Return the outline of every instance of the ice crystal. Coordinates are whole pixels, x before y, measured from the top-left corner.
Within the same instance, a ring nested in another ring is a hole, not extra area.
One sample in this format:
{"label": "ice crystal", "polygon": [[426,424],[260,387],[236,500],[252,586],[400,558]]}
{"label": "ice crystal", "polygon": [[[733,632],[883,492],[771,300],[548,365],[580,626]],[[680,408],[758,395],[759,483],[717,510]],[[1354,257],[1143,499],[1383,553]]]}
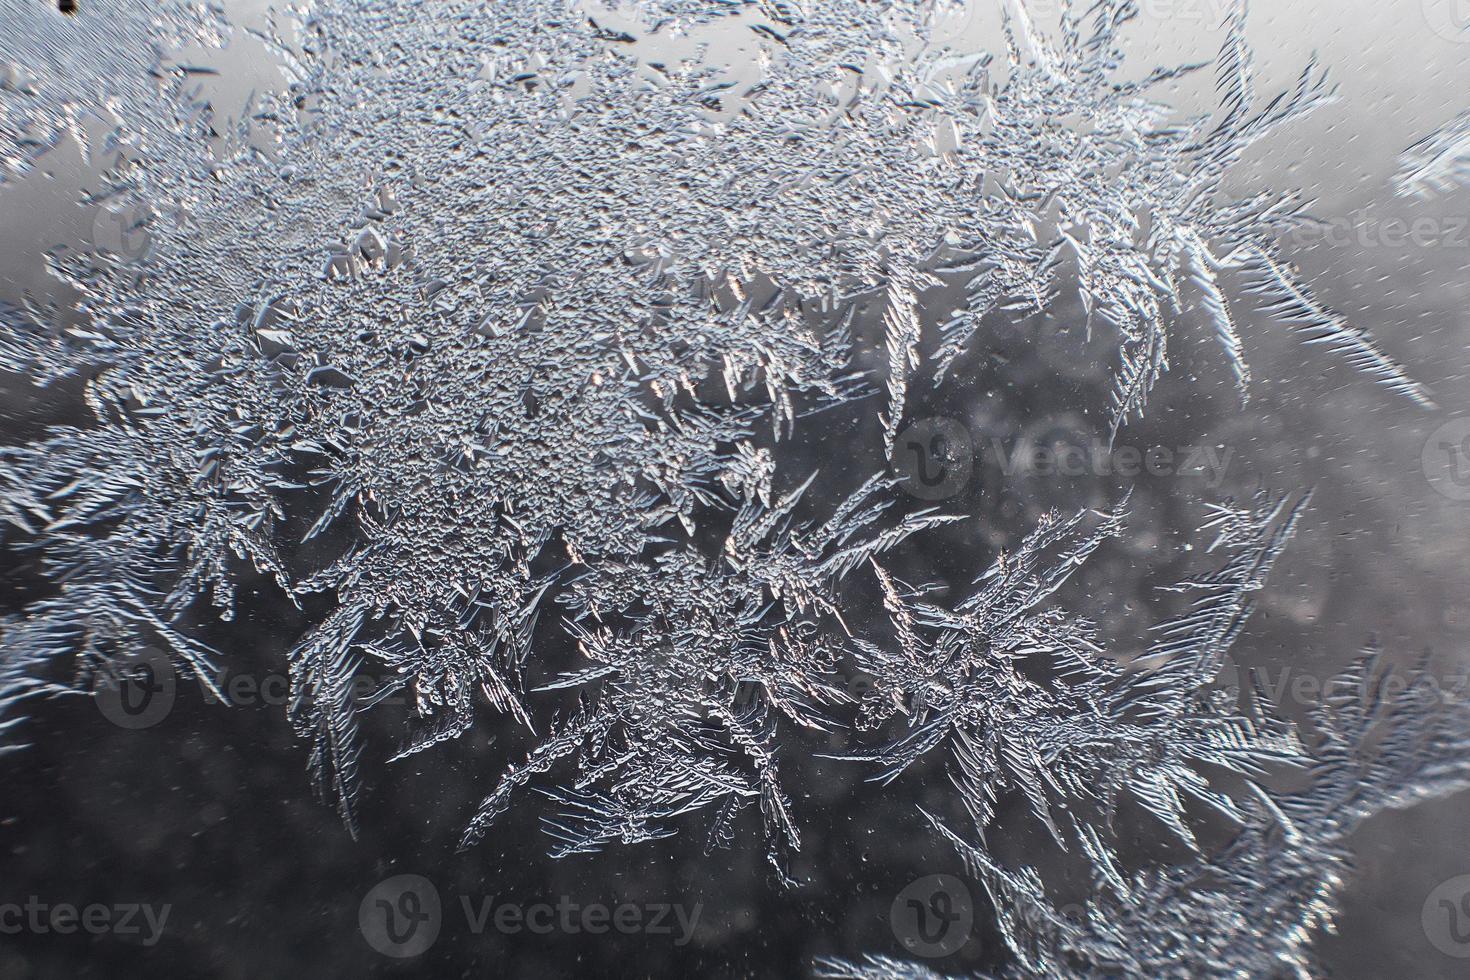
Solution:
{"label": "ice crystal", "polygon": [[[602,696],[552,733],[483,803],[465,840],[475,840],[508,804],[511,791],[558,758],[576,753],[581,774],[576,789],[548,792],[569,810],[547,825],[561,841],[557,854],[594,849],[609,840],[633,842],[667,834],[662,824],[676,815],[720,803],[710,840],[721,841],[736,807],[758,799],[772,846],[800,840],[777,769],[777,721],[819,728],[834,727],[829,711],[851,700],[832,680],[843,648],[837,585],[857,567],[918,531],[952,519],[920,511],[879,532],[873,528],[887,506],[877,496],[887,482],[873,479],[818,526],[794,527],[789,516],[810,480],[769,508],[750,500],[741,505],[717,560],[683,549],[663,552],[648,562],[603,565],[571,581],[563,600],[574,613],[569,626],[592,667],[554,682],[557,687],[602,680]],[[585,624],[615,615],[628,624],[621,629]]]}
{"label": "ice crystal", "polygon": [[1470,182],[1470,110],[1451,120],[1404,151],[1400,158],[1400,168],[1393,178],[1399,194],[1429,198],[1437,193],[1444,193]]}
{"label": "ice crystal", "polygon": [[1262,514],[1222,507],[1215,520],[1222,529],[1216,546],[1232,555],[1224,568],[1178,587],[1199,593],[1187,615],[1161,624],[1148,653],[1126,669],[1099,648],[1092,625],[1047,604],[1051,596],[1106,538],[1122,531],[1122,511],[1106,513],[1096,528],[1084,529],[1084,514],[1046,518],[1013,554],[1004,555],[985,573],[975,593],[947,610],[906,595],[878,568],[898,642],[868,645],[862,663],[878,680],[864,710],[874,721],[903,709],[912,730],[868,758],[883,765],[882,780],[891,781],[923,754],[946,744],[953,758],[955,787],[981,835],[992,822],[996,800],[1011,790],[1023,794],[1033,815],[1064,848],[1069,833],[1052,814],[1057,804],[1072,819],[1094,806],[1100,823],[1109,824],[1124,793],[1137,800],[1186,846],[1197,846],[1185,820],[1183,800],[1189,796],[1233,818],[1240,815],[1231,801],[1211,791],[1196,767],[1206,764],[1249,775],[1270,759],[1291,757],[1294,742],[1282,733],[1253,726],[1202,695],[1202,687],[1214,680],[1249,611],[1249,594],[1259,589],[1292,529],[1304,500],[1288,510],[1282,500]]}
{"label": "ice crystal", "polygon": [[[1018,605],[993,605],[994,591],[984,590],[960,605],[964,617],[891,601],[904,641],[906,702],[937,701],[912,713],[913,733],[875,755],[890,779],[922,752],[950,743],[956,787],[972,818],[979,843],[926,812],[929,821],[990,893],[1016,977],[1318,975],[1309,947],[1318,930],[1332,928],[1337,896],[1352,866],[1346,838],[1366,817],[1470,786],[1470,703],[1447,701],[1423,663],[1389,685],[1380,655],[1371,650],[1327,684],[1304,743],[1257,685],[1243,691],[1219,674],[1249,612],[1249,593],[1260,590],[1306,502],[1250,508],[1216,507],[1217,549],[1230,555],[1223,567],[1177,586],[1197,595],[1187,614],[1161,624],[1149,652],[1126,669],[1086,651],[1087,627],[1035,608],[1103,534],[1117,531],[1111,515],[1096,532],[1076,534],[1077,519],[1055,523],[1032,536],[1013,559],[994,568],[987,579],[1016,575]],[[1004,790],[1019,791],[1061,847],[1085,861],[1092,884],[1081,916],[1063,914],[1035,868],[1006,869],[983,845],[996,801]],[[1125,789],[1189,851],[1190,860],[1129,871],[1108,839],[1118,831],[1117,802]],[[900,979],[938,976],[922,965],[872,955],[862,962],[821,961],[820,976]],[[1238,828],[1227,844],[1213,852],[1200,846],[1186,821],[1186,796]],[[1285,764],[1310,773],[1309,787],[1291,791],[1267,788]],[[1218,790],[1204,774],[1209,768],[1245,777],[1232,791]],[[1046,685],[1030,679],[1022,668],[1041,657]],[[905,628],[923,622],[939,639],[926,642]],[[1051,564],[1037,557],[1049,545],[1061,553]],[[1069,823],[1053,820],[1053,800]]]}
{"label": "ice crystal", "polygon": [[[1312,720],[1322,743],[1308,754],[1313,782],[1309,790],[1272,796],[1255,784],[1237,809],[1242,829],[1220,852],[1186,863],[1122,876],[1095,837],[1082,836],[1083,852],[1095,863],[1097,883],[1079,920],[1065,917],[1056,908],[1032,869],[1008,870],[943,826],[937,825],[993,897],[1004,935],[1024,975],[1052,977],[1138,975],[1178,976],[1319,975],[1309,947],[1316,932],[1331,928],[1338,894],[1352,866],[1346,837],[1369,815],[1470,786],[1466,757],[1470,705],[1444,706],[1429,675],[1417,673],[1400,693],[1386,700],[1378,689],[1377,658],[1369,655],[1335,678]],[[1365,736],[1377,725],[1382,742],[1373,750],[1365,748]]]}

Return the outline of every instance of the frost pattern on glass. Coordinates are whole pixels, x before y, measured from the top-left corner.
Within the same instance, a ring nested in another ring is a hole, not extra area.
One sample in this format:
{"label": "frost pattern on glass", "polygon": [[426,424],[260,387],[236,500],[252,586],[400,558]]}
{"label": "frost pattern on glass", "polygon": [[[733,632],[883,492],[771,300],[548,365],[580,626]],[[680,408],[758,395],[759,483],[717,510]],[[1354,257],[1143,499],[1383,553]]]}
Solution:
{"label": "frost pattern on glass", "polygon": [[[1363,330],[1319,300],[1276,241],[1307,217],[1291,190],[1228,198],[1221,185],[1248,147],[1333,98],[1323,71],[1310,64],[1286,93],[1257,95],[1241,2],[1222,25],[1216,114],[1183,121],[1152,93],[1201,66],[1166,67],[1127,81],[1120,38],[1134,3],[1065,4],[1054,37],[1009,5],[1002,59],[927,42],[950,3],[531,0],[418,7],[373,0],[285,9],[245,27],[194,3],[116,3],[108,32],[29,3],[4,7],[3,178],[18,181],[70,139],[106,176],[81,204],[141,208],[146,249],[74,245],[49,256],[49,275],[75,293],[79,317],[40,295],[10,298],[0,363],[40,384],[79,384],[90,415],[0,455],[6,533],[41,554],[54,591],[4,623],[0,731],[19,745],[22,700],[62,690],[48,672],[71,655],[96,671],[142,646],[162,643],[206,684],[213,654],[189,632],[205,603],[228,620],[242,568],[328,610],[291,653],[291,714],[320,789],[355,832],[360,739],[352,682],[368,662],[389,672],[415,709],[399,759],[465,733],[481,700],[538,735],[535,748],[496,777],[464,836],[471,845],[533,784],[554,805],[545,825],[557,856],[658,839],[699,810],[712,847],[729,842],[740,809],[755,804],[778,878],[802,824],[779,774],[784,729],[857,730],[853,761],[892,781],[924,753],[946,751],[968,825],[928,816],[993,896],[1018,975],[1309,973],[1309,946],[1348,867],[1344,837],[1364,815],[1464,786],[1465,718],[1410,691],[1390,705],[1327,697],[1309,749],[1260,697],[1218,683],[1229,650],[1306,505],[1307,495],[1217,505],[1203,521],[1220,567],[1179,584],[1192,609],[1158,626],[1147,657],[1125,667],[1054,594],[1108,539],[1126,533],[1126,501],[1100,514],[1048,515],[960,599],[942,602],[884,567],[905,540],[963,515],[902,509],[892,481],[880,475],[825,509],[807,494],[819,475],[784,471],[778,446],[821,410],[862,399],[879,416],[890,457],[920,371],[957,372],[987,321],[1049,311],[1074,289],[1093,327],[1117,336],[1109,428],[1140,416],[1166,369],[1169,332],[1201,311],[1243,395],[1251,379],[1235,294],[1395,392],[1427,406],[1428,393]],[[1062,917],[1034,868],[1006,869],[984,847],[1000,798],[1020,794],[1033,820],[1093,876],[1085,917]],[[1138,802],[1193,858],[1175,866],[1126,869],[1112,850],[1114,815],[1123,798]],[[191,53],[267,49],[278,69],[242,106],[217,106]],[[1463,179],[1463,119],[1408,152],[1400,185],[1413,193]],[[573,643],[585,665],[526,691],[540,629]],[[1239,828],[1232,844],[1213,854],[1197,842],[1184,801],[1200,803]],[[850,627],[854,580],[877,586],[887,625],[869,634]],[[1310,767],[1312,790],[1273,794],[1259,777],[1283,763]],[[927,290],[962,282],[965,302],[936,323],[925,317]],[[928,970],[877,957],[829,975],[930,976]],[[876,682],[859,701],[833,679],[854,666]],[[738,69],[705,58],[718,39],[750,54]],[[579,705],[548,723],[552,692],[576,688]],[[1383,718],[1391,733],[1365,756],[1364,734]],[[1347,693],[1373,674],[1369,658],[1341,681]],[[873,345],[854,326],[869,314],[882,325]],[[908,731],[886,744],[874,732],[897,721]]]}
{"label": "frost pattern on glass", "polygon": [[[1332,927],[1338,895],[1353,867],[1347,837],[1369,816],[1470,787],[1470,713],[1463,701],[1447,709],[1433,676],[1424,670],[1407,675],[1394,693],[1385,693],[1379,655],[1371,650],[1330,682],[1310,720],[1315,746],[1291,751],[1312,776],[1308,790],[1271,795],[1254,782],[1238,801],[1207,793],[1194,797],[1230,813],[1240,830],[1222,850],[1185,863],[1124,873],[1097,828],[1078,825],[1078,854],[1090,863],[1092,886],[1080,916],[1063,913],[1033,868],[1007,869],[979,846],[930,818],[992,898],[1005,942],[1015,956],[1015,966],[1003,975],[1059,978],[1075,976],[1322,976],[1309,950],[1315,933]],[[835,978],[928,978],[940,976],[921,964],[871,955],[862,961],[821,960],[816,975]],[[1246,773],[1269,756],[1252,747],[1264,726],[1277,727],[1259,712],[1271,706],[1258,689],[1250,699],[1257,709],[1239,719],[1239,739],[1220,740],[1214,751]]]}
{"label": "frost pattern on glass", "polygon": [[1470,111],[1466,111],[1411,146],[1400,156],[1400,168],[1395,177],[1396,186],[1400,194],[1421,197],[1431,197],[1470,184]]}

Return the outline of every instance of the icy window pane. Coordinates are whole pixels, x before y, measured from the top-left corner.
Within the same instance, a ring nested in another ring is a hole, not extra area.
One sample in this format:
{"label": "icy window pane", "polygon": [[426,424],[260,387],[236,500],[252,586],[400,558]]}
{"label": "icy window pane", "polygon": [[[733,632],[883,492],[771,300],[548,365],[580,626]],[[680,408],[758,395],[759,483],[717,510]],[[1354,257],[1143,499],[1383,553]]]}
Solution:
{"label": "icy window pane", "polygon": [[[1248,5],[1242,0],[632,0],[0,1],[0,537],[5,553],[0,659],[0,767],[12,804],[0,894],[0,974],[144,969],[165,953],[186,972],[370,974],[395,968],[504,975],[1129,976],[1453,976],[1470,947],[1470,880],[1456,826],[1467,810],[1470,438],[1463,275],[1470,149],[1463,25],[1447,3]],[[108,911],[72,934],[55,924],[61,904]]]}

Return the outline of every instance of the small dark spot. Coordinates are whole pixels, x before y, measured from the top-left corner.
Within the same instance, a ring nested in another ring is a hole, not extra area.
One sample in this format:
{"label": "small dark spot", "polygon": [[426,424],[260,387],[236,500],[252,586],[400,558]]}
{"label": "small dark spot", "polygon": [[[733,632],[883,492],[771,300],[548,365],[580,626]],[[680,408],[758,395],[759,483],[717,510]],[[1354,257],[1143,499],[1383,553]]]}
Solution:
{"label": "small dark spot", "polygon": [[57,0],[57,5],[60,12],[67,15],[75,14],[77,10],[77,5],[76,0]]}

